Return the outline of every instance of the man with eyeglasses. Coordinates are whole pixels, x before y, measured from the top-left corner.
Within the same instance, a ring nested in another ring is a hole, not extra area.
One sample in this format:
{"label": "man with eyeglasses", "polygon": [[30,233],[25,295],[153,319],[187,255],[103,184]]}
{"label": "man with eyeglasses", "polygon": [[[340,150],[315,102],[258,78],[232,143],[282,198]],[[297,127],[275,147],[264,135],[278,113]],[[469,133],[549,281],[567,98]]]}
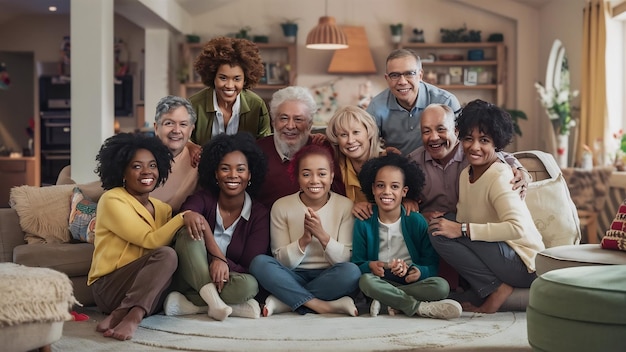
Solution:
{"label": "man with eyeglasses", "polygon": [[166,145],[172,154],[174,161],[171,165],[171,171],[166,183],[152,191],[150,195],[170,205],[174,214],[178,212],[185,199],[196,190],[198,177],[197,164],[192,166],[192,157],[187,144],[195,125],[196,119],[196,113],[188,100],[177,96],[167,96],[160,99],[157,103],[154,126],[156,136]]}
{"label": "man with eyeglasses", "polygon": [[386,61],[386,71],[385,78],[389,87],[374,97],[368,107],[367,112],[375,118],[386,147],[394,147],[400,150],[402,155],[406,155],[422,145],[420,122],[422,112],[429,104],[438,103],[450,106],[456,114],[460,111],[461,107],[457,98],[449,92],[422,81],[423,72],[420,58],[412,50],[404,49],[396,49],[389,54]]}

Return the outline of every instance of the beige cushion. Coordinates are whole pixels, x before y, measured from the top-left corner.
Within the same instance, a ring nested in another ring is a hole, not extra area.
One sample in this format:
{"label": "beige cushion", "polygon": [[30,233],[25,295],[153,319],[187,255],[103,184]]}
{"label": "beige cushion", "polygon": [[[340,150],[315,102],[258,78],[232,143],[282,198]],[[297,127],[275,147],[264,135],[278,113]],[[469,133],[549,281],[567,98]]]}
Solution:
{"label": "beige cushion", "polygon": [[539,253],[535,260],[537,274],[540,275],[549,271],[563,268],[579,266],[600,265],[605,265],[626,264],[626,253],[619,251],[611,251],[602,249],[600,244],[584,244],[580,245],[567,245],[549,248]]}
{"label": "beige cushion", "polygon": [[514,152],[515,157],[534,174],[534,181],[529,184],[525,200],[537,228],[542,235],[542,239],[546,248],[557,246],[579,243],[581,237],[579,216],[576,207],[570,196],[569,190],[560,169],[551,154],[539,151]]}
{"label": "beige cushion", "polygon": [[62,243],[70,241],[70,233],[68,227],[70,208],[70,201],[74,185],[62,185],[45,187],[23,186],[15,187],[11,189],[9,202],[12,208],[16,210],[20,219],[20,225],[25,234],[25,240],[29,243]]}
{"label": "beige cushion", "polygon": [[[71,237],[68,227],[71,201],[73,189],[77,185],[73,184],[43,187],[23,186],[11,188],[9,204],[18,213],[20,225],[25,234],[25,242],[30,243],[64,243],[69,241]],[[103,192],[100,181],[78,185],[85,195],[97,202]]]}

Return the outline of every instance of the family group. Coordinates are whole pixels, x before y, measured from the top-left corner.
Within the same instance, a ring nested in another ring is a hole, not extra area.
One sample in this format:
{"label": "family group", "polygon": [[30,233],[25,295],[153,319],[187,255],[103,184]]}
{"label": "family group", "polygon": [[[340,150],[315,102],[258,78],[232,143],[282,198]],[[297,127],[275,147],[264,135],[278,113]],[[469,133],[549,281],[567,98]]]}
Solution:
{"label": "family group", "polygon": [[[96,157],[98,174],[105,192],[98,202],[93,259],[88,281],[98,308],[108,315],[96,328],[105,336],[123,340],[131,338],[143,318],[163,310],[168,316],[205,312],[216,321],[232,316],[256,318],[284,312],[359,315],[354,299],[362,293],[368,300],[372,317],[382,312],[443,319],[457,318],[464,311],[495,313],[516,287],[528,287],[535,278],[534,258],[544,245],[523,199],[531,178],[516,159],[502,150],[513,138],[513,123],[507,112],[492,104],[476,99],[462,108],[454,95],[422,81],[421,59],[411,50],[397,49],[387,57],[385,78],[389,87],[373,99],[366,110],[352,106],[341,107],[332,117],[324,134],[310,134],[317,104],[307,88],[291,86],[275,92],[268,107],[252,90],[264,73],[257,46],[247,40],[219,37],[207,42],[194,64],[206,88],[187,99],[167,95],[157,103],[154,126],[157,138],[123,133],[107,138]],[[440,258],[450,264],[464,280],[466,291],[462,297],[451,297],[449,283],[437,274]]]}

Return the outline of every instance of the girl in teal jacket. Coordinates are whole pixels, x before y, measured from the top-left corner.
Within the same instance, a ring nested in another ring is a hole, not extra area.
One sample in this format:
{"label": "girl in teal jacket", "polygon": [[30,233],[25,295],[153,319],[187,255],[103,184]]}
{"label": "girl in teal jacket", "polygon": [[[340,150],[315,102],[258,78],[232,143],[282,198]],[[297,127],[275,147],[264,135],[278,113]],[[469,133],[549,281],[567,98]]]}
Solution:
{"label": "girl in teal jacket", "polygon": [[424,175],[416,164],[401,156],[392,154],[367,161],[359,174],[359,180],[368,200],[377,203],[373,208],[374,215],[365,220],[356,220],[353,232],[352,262],[358,265],[362,273],[358,285],[365,295],[373,299],[370,308],[370,315],[375,316],[379,314],[381,303],[387,306],[390,314],[394,314],[399,311],[409,316],[419,316],[444,319],[458,318],[463,310],[458,302],[448,299],[449,286],[446,280],[437,276],[438,256],[431,244],[427,233],[428,225],[422,215],[412,212],[407,216],[401,202],[406,197],[416,200],[420,193],[424,182]]}

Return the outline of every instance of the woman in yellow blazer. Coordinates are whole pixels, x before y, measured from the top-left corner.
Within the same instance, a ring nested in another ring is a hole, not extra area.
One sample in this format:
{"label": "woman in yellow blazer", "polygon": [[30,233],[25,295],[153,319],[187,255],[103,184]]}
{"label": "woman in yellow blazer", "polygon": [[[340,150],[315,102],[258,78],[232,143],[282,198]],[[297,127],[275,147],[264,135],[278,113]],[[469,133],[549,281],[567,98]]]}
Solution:
{"label": "woman in yellow blazer", "polygon": [[124,133],[108,138],[101,147],[96,159],[98,163],[96,170],[106,191],[99,200],[97,211],[93,257],[88,279],[96,304],[100,310],[109,315],[97,325],[97,330],[105,336],[123,340],[131,339],[142,318],[159,311],[178,262],[176,252],[168,246],[177,230],[183,225],[184,212],[173,217],[170,205],[149,196],[154,188],[164,183],[169,174],[172,155],[159,139]]}

